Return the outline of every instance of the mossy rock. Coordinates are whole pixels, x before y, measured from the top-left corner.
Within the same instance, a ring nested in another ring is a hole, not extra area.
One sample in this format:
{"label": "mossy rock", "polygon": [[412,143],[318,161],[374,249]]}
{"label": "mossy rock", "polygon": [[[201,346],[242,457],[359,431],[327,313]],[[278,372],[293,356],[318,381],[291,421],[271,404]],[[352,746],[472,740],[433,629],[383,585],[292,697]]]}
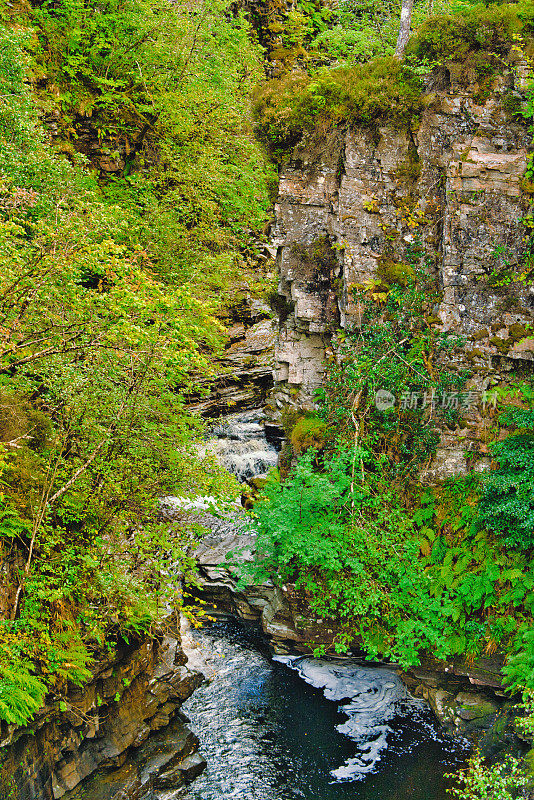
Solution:
{"label": "mossy rock", "polygon": [[456,714],[462,719],[466,721],[477,720],[496,713],[499,707],[496,703],[481,695],[462,692],[456,696]]}
{"label": "mossy rock", "polygon": [[527,337],[528,333],[526,329],[521,323],[515,323],[509,326],[509,338],[514,344],[522,339]]}
{"label": "mossy rock", "polygon": [[249,483],[256,491],[260,491],[264,488],[268,481],[266,476],[257,476],[249,479]]}
{"label": "mossy rock", "polygon": [[421,174],[421,162],[413,158],[408,157],[406,160],[399,164],[395,172],[395,176],[398,182],[411,187],[419,178]]}
{"label": "mossy rock", "polygon": [[393,284],[399,285],[405,287],[414,282],[416,277],[414,270],[410,265],[388,259],[381,259],[377,269],[377,275],[385,284],[389,286]]}
{"label": "mossy rock", "polygon": [[281,422],[286,438],[289,439],[292,431],[300,417],[304,416],[303,410],[290,406],[286,406],[281,413]]}
{"label": "mossy rock", "polygon": [[506,354],[510,348],[512,343],[507,339],[506,340],[499,337],[494,336],[489,340],[491,344],[497,348],[500,352]]}
{"label": "mossy rock", "polygon": [[319,450],[324,446],[324,442],[326,425],[324,421],[314,416],[307,416],[298,419],[291,433],[290,439],[294,452],[298,454],[311,447],[313,447]]}
{"label": "mossy rock", "polygon": [[485,339],[489,338],[490,334],[488,330],[485,328],[483,328],[474,333],[471,337],[471,340],[476,342]]}
{"label": "mossy rock", "polygon": [[528,313],[528,311],[524,311],[522,307],[518,298],[511,295],[509,295],[501,301],[498,305],[498,309],[503,312],[512,310],[516,310],[521,313]]}

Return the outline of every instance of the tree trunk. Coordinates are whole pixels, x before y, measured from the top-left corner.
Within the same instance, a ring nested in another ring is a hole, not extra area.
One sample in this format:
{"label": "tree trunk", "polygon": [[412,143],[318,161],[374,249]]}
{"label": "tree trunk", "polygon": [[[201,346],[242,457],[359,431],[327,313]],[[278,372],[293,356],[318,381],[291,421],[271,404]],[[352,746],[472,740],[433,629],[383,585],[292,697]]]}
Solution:
{"label": "tree trunk", "polygon": [[395,57],[399,60],[403,59],[404,52],[410,36],[411,21],[413,5],[413,0],[402,0],[401,14],[399,32],[396,46]]}

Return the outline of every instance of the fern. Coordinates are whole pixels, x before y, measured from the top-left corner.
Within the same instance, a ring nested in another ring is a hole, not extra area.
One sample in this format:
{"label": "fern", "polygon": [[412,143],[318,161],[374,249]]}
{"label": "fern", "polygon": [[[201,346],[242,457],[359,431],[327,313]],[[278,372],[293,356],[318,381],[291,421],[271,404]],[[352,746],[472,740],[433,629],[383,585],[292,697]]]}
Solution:
{"label": "fern", "polygon": [[45,685],[36,677],[29,672],[29,664],[22,662],[14,662],[10,664],[0,663],[0,719],[18,725],[25,725],[42,705],[47,690]]}
{"label": "fern", "polygon": [[516,409],[501,416],[501,422],[507,425],[513,425],[519,430],[503,441],[493,445],[493,454],[498,465],[496,470],[486,477],[483,483],[483,494],[479,505],[478,528],[484,528],[501,537],[507,545],[524,549],[528,549],[534,546],[534,494],[532,490],[534,483],[534,410]]}
{"label": "fern", "polygon": [[502,671],[504,676],[504,681],[510,691],[515,691],[527,689],[534,690],[534,628],[530,628],[521,635],[517,637],[515,651],[509,658]]}

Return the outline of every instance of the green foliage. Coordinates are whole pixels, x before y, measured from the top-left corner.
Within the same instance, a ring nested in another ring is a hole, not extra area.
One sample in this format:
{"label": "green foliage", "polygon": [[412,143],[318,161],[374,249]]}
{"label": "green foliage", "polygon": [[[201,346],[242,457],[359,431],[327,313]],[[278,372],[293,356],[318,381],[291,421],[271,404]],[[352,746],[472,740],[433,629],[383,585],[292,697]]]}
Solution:
{"label": "green foliage", "polygon": [[514,649],[503,669],[503,674],[508,688],[512,691],[524,690],[525,688],[529,690],[534,690],[534,627],[531,627],[519,633],[514,644]]}
{"label": "green foliage", "polygon": [[251,135],[248,119],[250,89],[261,76],[260,51],[250,43],[248,26],[241,15],[228,14],[226,0],[204,0],[196,5],[149,0],[133,0],[125,4],[112,0],[95,9],[75,0],[44,4],[33,10],[28,20],[37,35],[31,51],[32,68],[45,86],[39,90],[39,104],[59,117],[58,139],[73,152],[80,146],[100,167],[100,160],[86,143],[88,130],[98,144],[100,153],[116,162],[121,169],[106,179],[105,194],[110,201],[128,208],[128,234],[149,250],[154,269],[166,280],[199,282],[209,289],[224,289],[235,274],[243,250],[250,248],[249,233],[260,229],[264,222],[273,175]]}
{"label": "green foliage", "polygon": [[[443,362],[443,355],[458,344],[454,337],[439,335],[426,323],[424,309],[432,299],[432,289],[415,259],[414,265],[385,263],[380,282],[353,289],[353,296],[362,316],[362,323],[358,331],[340,334],[335,356],[327,364],[324,388],[316,392],[321,404],[320,413],[327,424],[327,437],[331,442],[339,439],[350,440],[355,436],[361,444],[374,453],[377,459],[376,478],[385,488],[392,479],[407,480],[434,454],[438,439],[436,425],[439,420],[453,426],[457,421],[462,408],[447,408],[443,398],[462,389],[467,376],[464,371],[452,372]],[[395,401],[390,408],[382,410],[376,406],[376,398],[379,391],[392,393]]]}
{"label": "green foliage", "polygon": [[47,689],[46,684],[33,674],[33,666],[30,662],[14,658],[14,651],[17,646],[15,638],[12,642],[0,639],[0,718],[10,723],[23,726],[27,721],[40,707],[44,699]]}
{"label": "green foliage", "polygon": [[517,34],[533,34],[534,11],[530,2],[512,3],[494,4],[487,6],[480,3],[459,8],[454,14],[446,14],[432,17],[425,21],[408,45],[408,52],[413,52],[418,58],[443,63],[448,61],[465,62],[470,54],[482,51],[490,55],[506,56]]}
{"label": "green foliage", "polygon": [[[222,345],[224,331],[215,314],[231,277],[251,251],[250,236],[263,223],[267,201],[267,171],[247,125],[249,89],[259,73],[258,50],[250,44],[244,18],[226,14],[227,3],[208,2],[198,7],[153,2],[110,3],[94,8],[69,0],[28,10],[27,30],[0,27],[0,443],[0,552],[4,568],[0,580],[6,618],[0,620],[0,718],[22,725],[32,717],[49,689],[61,698],[69,681],[81,685],[90,678],[92,661],[126,641],[154,635],[166,606],[181,603],[175,575],[195,576],[186,549],[196,532],[158,523],[158,497],[171,494],[211,494],[234,499],[238,486],[209,458],[200,459],[196,450],[203,426],[185,410],[185,399],[210,373],[210,355]],[[96,143],[118,159],[114,146],[130,151],[122,175],[99,184],[75,150],[81,125],[92,129]],[[40,106],[57,113],[60,135],[73,140],[69,161],[55,153],[39,123],[38,106],[29,81],[37,75]]]}
{"label": "green foliage", "polygon": [[534,497],[532,491],[534,483],[534,411],[526,409],[513,409],[501,416],[501,423],[516,430],[504,440],[493,445],[492,452],[498,467],[488,475],[484,482],[484,489],[480,504],[479,525],[493,532],[502,539],[505,544],[514,547],[529,549],[534,546]]}
{"label": "green foliage", "polygon": [[[371,657],[387,657],[408,666],[418,663],[423,652],[443,659],[466,653],[473,657],[511,642],[517,631],[531,620],[534,574],[527,558],[508,557],[489,536],[474,530],[477,484],[471,481],[451,481],[438,493],[430,491],[424,492],[414,513],[402,508],[396,492],[383,487],[376,475],[376,460],[371,452],[360,448],[338,447],[317,470],[316,454],[312,449],[299,459],[295,471],[284,483],[265,487],[265,499],[254,506],[255,523],[258,531],[258,559],[254,578],[275,574],[284,582],[292,582],[316,616],[336,623],[336,649],[343,650],[356,640]],[[353,468],[363,462],[365,479]]]}
{"label": "green foliage", "polygon": [[[390,1],[378,4],[364,0],[347,0],[334,4],[319,0],[299,0],[296,11],[289,12],[279,25],[282,41],[285,47],[300,46],[299,60],[307,65],[312,71],[322,64],[349,65],[368,61],[377,56],[390,56],[394,54],[399,22],[398,5]],[[415,2],[412,14],[413,27],[417,28],[428,16],[427,3],[420,0]],[[448,9],[450,3],[446,1],[434,4],[435,13]]]}
{"label": "green foliage", "polygon": [[254,108],[257,124],[257,131],[260,138],[277,148],[286,148],[297,142],[304,132],[311,132],[318,126],[326,131],[331,127],[341,124],[372,126],[387,118],[391,124],[399,126],[409,125],[412,118],[419,110],[422,85],[418,76],[408,67],[404,66],[391,57],[384,57],[362,65],[321,71],[313,77],[291,74],[280,80],[267,83],[259,95]]}
{"label": "green foliage", "polygon": [[518,790],[530,784],[530,779],[519,759],[510,756],[502,763],[491,766],[486,766],[481,756],[477,753],[470,760],[468,768],[449,776],[454,778],[462,785],[454,787],[449,790],[452,795],[460,800],[514,800],[518,795]]}

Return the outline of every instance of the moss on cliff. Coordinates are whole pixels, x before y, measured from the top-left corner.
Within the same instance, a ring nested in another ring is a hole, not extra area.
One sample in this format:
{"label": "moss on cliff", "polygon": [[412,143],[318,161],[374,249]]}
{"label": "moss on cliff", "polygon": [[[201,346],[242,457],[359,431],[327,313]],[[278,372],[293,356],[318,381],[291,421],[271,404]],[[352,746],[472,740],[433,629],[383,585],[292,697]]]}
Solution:
{"label": "moss on cliff", "polygon": [[422,83],[416,74],[391,57],[383,57],[364,65],[321,72],[312,78],[304,74],[291,74],[277,81],[270,81],[257,96],[254,110],[257,121],[257,131],[260,138],[279,148],[285,148],[295,144],[305,131],[310,131],[325,122],[331,125],[345,123],[371,126],[386,118],[394,125],[401,127],[407,125],[420,108]]}
{"label": "moss on cliff", "polygon": [[280,155],[295,144],[304,133],[324,134],[329,126],[346,125],[372,127],[385,122],[396,127],[407,127],[416,123],[417,116],[424,105],[422,74],[434,68],[448,69],[458,82],[465,85],[477,82],[477,102],[484,102],[490,94],[495,76],[507,62],[517,60],[518,54],[510,48],[521,38],[522,46],[528,49],[534,28],[534,5],[529,2],[487,6],[477,5],[463,9],[457,13],[431,17],[423,24],[409,43],[406,62],[402,64],[388,56],[375,59],[365,64],[335,69],[324,68],[315,74],[293,73],[267,84],[258,94],[255,105],[258,135]]}

